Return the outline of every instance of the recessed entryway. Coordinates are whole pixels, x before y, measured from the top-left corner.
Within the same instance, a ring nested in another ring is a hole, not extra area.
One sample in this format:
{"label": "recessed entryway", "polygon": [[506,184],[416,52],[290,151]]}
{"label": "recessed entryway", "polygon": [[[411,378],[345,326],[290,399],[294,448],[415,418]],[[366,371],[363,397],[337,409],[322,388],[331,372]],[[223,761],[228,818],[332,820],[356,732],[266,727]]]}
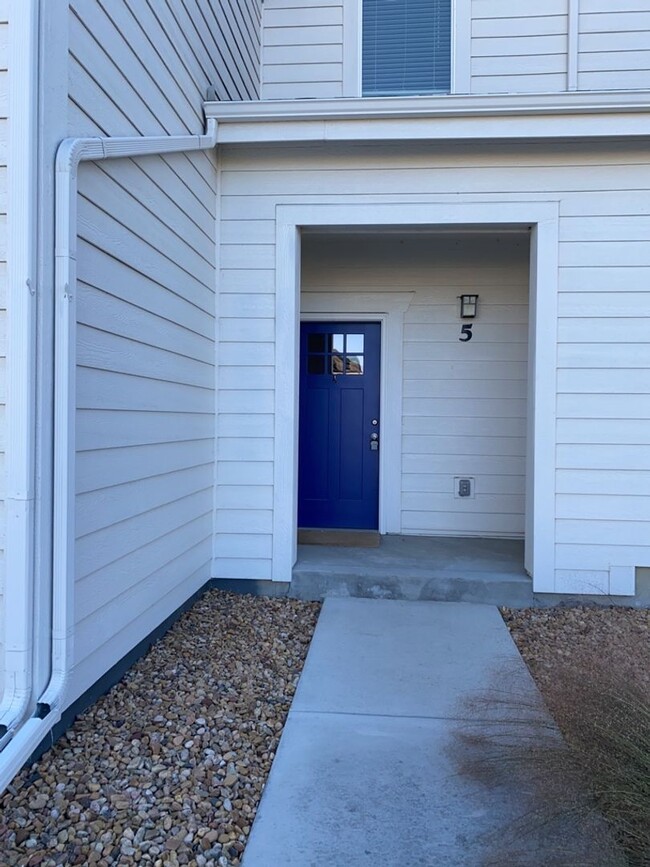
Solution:
{"label": "recessed entryway", "polygon": [[[552,581],[552,477],[542,471],[551,459],[549,420],[553,418],[551,369],[555,370],[555,349],[539,336],[555,315],[555,294],[540,293],[540,286],[553,287],[557,219],[556,208],[538,202],[499,207],[464,203],[457,205],[409,205],[397,210],[408,222],[389,219],[395,208],[295,206],[278,209],[276,277],[283,301],[276,324],[279,358],[294,358],[294,367],[281,364],[276,372],[276,424],[273,573],[279,580],[295,562],[298,515],[299,322],[381,322],[379,488],[378,527],[381,534],[526,540],[526,569],[540,577],[536,589],[543,591]],[[464,322],[459,295],[478,295],[478,314],[471,328]],[[315,264],[311,243],[337,244],[325,258],[328,271]],[[320,286],[310,282],[309,268],[319,274]]]}
{"label": "recessed entryway", "polygon": [[[385,509],[380,532],[420,536],[524,539],[529,332],[529,232],[525,227],[504,232],[482,231],[399,230],[307,233],[302,238],[301,303],[303,321],[301,327],[298,527],[377,528],[377,486],[380,454],[395,472],[382,476],[379,488]],[[350,309],[388,309],[383,297],[389,294],[403,297],[399,311],[388,316],[400,319],[401,341],[391,357],[379,366],[379,340],[372,342],[364,330],[374,327],[365,321],[311,320],[328,306],[330,318]],[[397,427],[395,440],[386,442],[382,434],[385,420]],[[471,319],[462,303],[468,293],[472,300]],[[383,390],[382,418],[377,408]]]}

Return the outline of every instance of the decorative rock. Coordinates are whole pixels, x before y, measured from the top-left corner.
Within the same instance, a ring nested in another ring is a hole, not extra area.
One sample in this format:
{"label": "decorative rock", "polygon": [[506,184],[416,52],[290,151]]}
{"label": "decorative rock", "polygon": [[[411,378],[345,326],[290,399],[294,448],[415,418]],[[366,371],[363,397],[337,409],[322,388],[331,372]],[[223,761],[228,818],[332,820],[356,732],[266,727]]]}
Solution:
{"label": "decorative rock", "polygon": [[180,848],[183,842],[181,838],[177,838],[171,837],[166,840],[165,845],[166,850],[176,850]]}
{"label": "decorative rock", "polygon": [[48,802],[48,798],[47,794],[38,794],[34,799],[29,802],[29,806],[31,810],[41,810],[46,806]]}
{"label": "decorative rock", "polygon": [[37,763],[22,771],[0,799],[0,862],[3,867],[87,865],[102,867],[129,862],[166,867],[185,864],[200,867],[234,867],[238,865],[291,701],[320,606],[289,599],[269,599],[210,591],[128,672],[122,681],[77,719],[72,728]]}

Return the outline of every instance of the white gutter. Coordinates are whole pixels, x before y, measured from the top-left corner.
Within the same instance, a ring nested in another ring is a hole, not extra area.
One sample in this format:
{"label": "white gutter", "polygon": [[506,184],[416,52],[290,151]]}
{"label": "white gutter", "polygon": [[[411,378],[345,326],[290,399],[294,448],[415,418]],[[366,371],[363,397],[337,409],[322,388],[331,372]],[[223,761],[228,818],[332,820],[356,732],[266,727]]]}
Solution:
{"label": "white gutter", "polygon": [[217,117],[227,122],[271,120],[276,121],[331,120],[401,119],[451,117],[490,117],[551,115],[604,114],[650,112],[650,90],[599,91],[508,94],[443,94],[420,96],[360,97],[315,98],[235,101],[230,102],[208,101],[203,106],[207,117]]}
{"label": "white gutter", "polygon": [[219,144],[245,144],[327,142],[468,141],[573,140],[650,137],[650,91],[632,91],[628,92],[569,92],[560,94],[450,95],[402,97],[274,100],[230,103],[207,102],[203,105],[206,116],[219,121]]}
{"label": "white gutter", "polygon": [[76,303],[77,191],[78,166],[81,162],[207,150],[215,148],[217,137],[216,120],[207,120],[205,135],[162,136],[133,138],[85,138],[64,140],[58,148],[56,162],[55,209],[55,335],[54,500],[52,602],[52,653],[50,682],[37,703],[36,715],[22,725],[0,756],[0,792],[4,789],[42,740],[60,719],[65,708],[68,678],[73,659],[74,620],[75,464],[75,431]]}
{"label": "white gutter", "polygon": [[38,43],[39,0],[24,0],[11,6],[8,60],[9,78],[9,111],[7,217],[7,341],[6,378],[7,432],[6,457],[7,474],[6,505],[6,578],[4,590],[4,653],[5,685],[0,708],[0,747],[10,739],[15,729],[32,709],[33,635],[33,567],[35,412],[35,318],[37,141]]}

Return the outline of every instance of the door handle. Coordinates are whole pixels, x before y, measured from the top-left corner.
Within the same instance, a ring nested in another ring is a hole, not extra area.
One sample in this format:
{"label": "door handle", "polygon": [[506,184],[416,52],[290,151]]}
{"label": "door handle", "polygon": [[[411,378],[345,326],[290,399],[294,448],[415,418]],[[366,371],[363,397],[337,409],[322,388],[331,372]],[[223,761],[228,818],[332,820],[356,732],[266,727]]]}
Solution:
{"label": "door handle", "polygon": [[379,447],[379,435],[373,432],[370,436],[370,450],[377,451]]}

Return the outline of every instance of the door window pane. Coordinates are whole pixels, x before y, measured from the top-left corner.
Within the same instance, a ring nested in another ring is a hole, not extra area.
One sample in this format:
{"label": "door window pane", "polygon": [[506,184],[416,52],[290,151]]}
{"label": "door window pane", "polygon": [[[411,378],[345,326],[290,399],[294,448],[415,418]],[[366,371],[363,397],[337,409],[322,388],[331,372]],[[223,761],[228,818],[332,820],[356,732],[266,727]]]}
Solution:
{"label": "door window pane", "polygon": [[308,351],[311,353],[321,353],[325,352],[325,334],[321,333],[312,333],[308,335]]}
{"label": "door window pane", "polygon": [[307,369],[309,374],[316,375],[320,375],[325,373],[325,355],[309,355],[308,358]]}
{"label": "door window pane", "polygon": [[330,334],[329,337],[329,351],[334,353],[344,353],[344,334]]}
{"label": "door window pane", "polygon": [[346,337],[346,349],[347,353],[364,353],[364,334],[348,334]]}
{"label": "door window pane", "polygon": [[349,354],[346,358],[346,374],[351,375],[363,375],[363,356],[361,355],[351,356]]}

